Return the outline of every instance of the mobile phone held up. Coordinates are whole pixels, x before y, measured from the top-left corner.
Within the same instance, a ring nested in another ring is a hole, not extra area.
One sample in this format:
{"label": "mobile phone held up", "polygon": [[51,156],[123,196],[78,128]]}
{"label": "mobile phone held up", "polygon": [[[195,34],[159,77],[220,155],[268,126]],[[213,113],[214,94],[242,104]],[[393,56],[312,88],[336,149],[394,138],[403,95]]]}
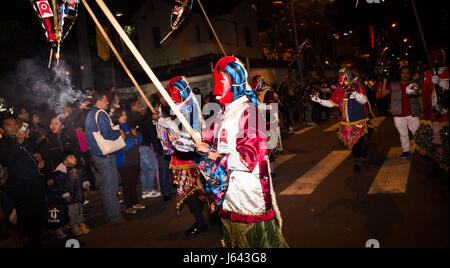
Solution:
{"label": "mobile phone held up", "polygon": [[25,133],[28,129],[29,125],[28,124],[24,122],[23,124],[22,122],[22,125],[20,129],[20,131]]}

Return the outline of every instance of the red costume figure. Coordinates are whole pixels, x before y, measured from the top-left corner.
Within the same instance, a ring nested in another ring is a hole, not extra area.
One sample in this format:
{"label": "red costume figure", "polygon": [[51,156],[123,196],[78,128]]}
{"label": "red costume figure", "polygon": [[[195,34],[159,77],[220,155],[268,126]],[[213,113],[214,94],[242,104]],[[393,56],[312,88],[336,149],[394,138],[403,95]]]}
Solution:
{"label": "red costume figure", "polygon": [[[163,128],[163,137],[162,141],[164,151],[171,156],[170,168],[172,171],[172,177],[173,183],[177,185],[177,203],[176,207],[179,214],[182,204],[187,203],[195,217],[196,221],[192,227],[186,230],[185,234],[190,235],[194,235],[204,231],[207,231],[208,227],[202,214],[203,206],[202,201],[206,201],[204,189],[199,177],[198,164],[198,156],[195,152],[194,143],[187,133],[180,132],[175,122],[170,118],[162,118],[158,120],[158,125]],[[200,138],[202,120],[198,118],[201,116],[198,104],[187,81],[184,77],[178,76],[169,81],[168,87],[168,91],[171,97],[177,105],[180,111]]]}
{"label": "red costume figure", "polygon": [[368,124],[369,119],[367,115],[367,109],[366,104],[368,101],[364,87],[358,77],[353,77],[351,71],[345,68],[340,70],[339,75],[339,85],[332,96],[329,100],[323,100],[319,98],[317,94],[312,96],[312,100],[326,107],[339,107],[342,115],[340,127],[338,133],[338,139],[346,146],[350,149],[353,149],[353,155],[355,159],[355,171],[360,172],[360,165],[359,161],[360,157],[367,153],[367,147],[364,143],[363,138],[369,133]]}
{"label": "red costume figure", "polygon": [[441,168],[448,170],[449,164],[449,148],[448,144],[449,120],[448,110],[449,70],[445,63],[445,55],[442,50],[435,50],[430,56],[433,65],[432,69],[425,72],[425,76],[422,95],[423,99],[423,115],[420,126],[414,137],[414,141],[415,149],[417,149],[422,153],[428,155],[437,161]]}
{"label": "red costume figure", "polygon": [[[240,61],[233,57],[223,57],[217,64],[214,71],[214,79],[215,85],[213,93],[224,107],[215,122],[214,129],[207,129],[204,133],[204,139],[205,143],[197,146],[199,152],[207,154],[200,164],[199,168],[206,177],[206,189],[214,204],[214,209],[222,218],[225,245],[229,247],[250,248],[278,248],[287,246],[281,233],[281,219],[277,205],[270,175],[266,145],[265,124],[257,124],[264,121],[263,114],[258,108],[259,103],[256,95],[247,83],[247,72]],[[276,216],[278,227],[275,221]]]}

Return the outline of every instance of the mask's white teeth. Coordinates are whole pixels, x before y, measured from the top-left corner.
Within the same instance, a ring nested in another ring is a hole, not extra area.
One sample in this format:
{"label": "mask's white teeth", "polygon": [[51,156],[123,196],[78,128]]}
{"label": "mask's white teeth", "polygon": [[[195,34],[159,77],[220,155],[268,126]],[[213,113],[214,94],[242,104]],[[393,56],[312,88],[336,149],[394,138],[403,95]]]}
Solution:
{"label": "mask's white teeth", "polygon": [[220,96],[216,96],[217,101],[218,100],[222,99],[222,97]]}

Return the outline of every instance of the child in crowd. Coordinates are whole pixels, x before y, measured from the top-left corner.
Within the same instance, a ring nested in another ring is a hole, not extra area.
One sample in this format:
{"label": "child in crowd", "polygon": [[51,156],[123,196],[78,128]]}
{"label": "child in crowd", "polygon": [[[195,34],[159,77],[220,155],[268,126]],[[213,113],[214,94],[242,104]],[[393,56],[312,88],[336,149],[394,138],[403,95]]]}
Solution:
{"label": "child in crowd", "polygon": [[85,220],[83,216],[83,204],[84,200],[83,189],[88,190],[90,186],[89,181],[85,177],[82,170],[79,170],[74,167],[77,165],[77,159],[71,152],[63,152],[63,162],[57,166],[54,172],[55,184],[56,189],[65,199],[68,205],[68,211],[70,220],[70,224],[72,227],[72,234],[76,236],[87,234],[90,230],[84,223]]}

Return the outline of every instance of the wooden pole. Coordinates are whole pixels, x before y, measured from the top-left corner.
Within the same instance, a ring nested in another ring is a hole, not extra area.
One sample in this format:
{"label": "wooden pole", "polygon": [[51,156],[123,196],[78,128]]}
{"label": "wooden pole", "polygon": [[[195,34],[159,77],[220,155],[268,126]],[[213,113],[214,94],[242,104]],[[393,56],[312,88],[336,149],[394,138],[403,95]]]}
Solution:
{"label": "wooden pole", "polygon": [[[130,50],[136,59],[149,77],[172,110],[178,118],[184,127],[188,132],[196,143],[202,143],[201,139],[197,136],[192,128],[180,111],[165,89],[148,64],[139,52],[133,43],[123,29],[114,16],[105,4],[103,0],[96,0],[97,3],[127,46]],[[84,4],[86,0],[82,0]]]}
{"label": "wooden pole", "polygon": [[146,103],[153,113],[156,113],[156,111],[148,99],[130,71],[127,67],[125,63],[108,36],[104,30],[104,29],[87,3],[86,0],[82,0],[82,1],[88,12],[97,26],[99,30],[105,39],[118,60],[121,64],[125,71],[128,75],[132,82],[139,92],[145,101]]}
{"label": "wooden pole", "polygon": [[421,23],[414,0],[411,0],[413,9],[415,14],[416,19],[421,37],[425,51],[425,54],[428,62],[431,68],[432,64],[431,61],[429,57],[429,53],[427,44],[425,40],[424,34]]}
{"label": "wooden pole", "polygon": [[[294,29],[294,33],[296,45],[297,50],[299,47],[299,42],[297,30],[297,26],[295,14],[294,3],[295,0],[292,0],[291,3],[291,8],[293,23]],[[300,82],[303,82],[303,75],[301,63],[301,56],[297,58],[298,71],[299,69]]]}
{"label": "wooden pole", "polygon": [[227,55],[221,43],[211,22],[200,0],[197,0],[201,9],[215,37],[219,45],[221,50],[224,55],[224,56],[228,56]]}

